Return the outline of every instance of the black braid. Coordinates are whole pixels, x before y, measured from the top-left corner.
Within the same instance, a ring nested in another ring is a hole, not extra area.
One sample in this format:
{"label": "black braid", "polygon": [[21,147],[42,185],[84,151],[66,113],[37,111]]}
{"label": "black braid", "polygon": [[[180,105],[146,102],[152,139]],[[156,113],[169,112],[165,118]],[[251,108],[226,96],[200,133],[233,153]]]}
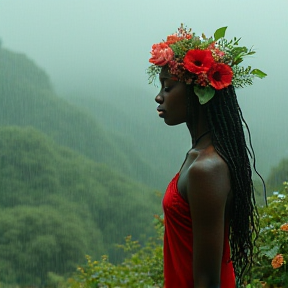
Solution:
{"label": "black braid", "polygon": [[[208,128],[211,132],[212,143],[218,153],[228,165],[231,177],[231,189],[233,193],[233,197],[230,218],[230,236],[231,258],[233,263],[236,276],[239,282],[242,281],[243,277],[250,269],[252,264],[253,250],[256,239],[259,233],[259,219],[254,194],[254,188],[252,178],[252,173],[248,155],[255,155],[251,145],[250,132],[241,112],[233,86],[221,90],[217,90],[214,97],[207,103],[203,106],[208,122]],[[247,146],[242,123],[247,126],[252,154]],[[253,166],[257,174],[260,175],[255,168],[255,156],[254,161]],[[190,114],[194,123],[195,116]]]}

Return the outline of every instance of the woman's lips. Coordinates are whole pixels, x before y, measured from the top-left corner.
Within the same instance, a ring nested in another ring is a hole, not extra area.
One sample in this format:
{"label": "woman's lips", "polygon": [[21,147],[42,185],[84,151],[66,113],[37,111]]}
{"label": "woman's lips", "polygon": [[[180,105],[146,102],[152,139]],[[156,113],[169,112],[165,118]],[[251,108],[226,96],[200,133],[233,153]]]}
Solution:
{"label": "woman's lips", "polygon": [[163,116],[165,112],[166,111],[158,107],[157,110],[159,117],[163,117]]}

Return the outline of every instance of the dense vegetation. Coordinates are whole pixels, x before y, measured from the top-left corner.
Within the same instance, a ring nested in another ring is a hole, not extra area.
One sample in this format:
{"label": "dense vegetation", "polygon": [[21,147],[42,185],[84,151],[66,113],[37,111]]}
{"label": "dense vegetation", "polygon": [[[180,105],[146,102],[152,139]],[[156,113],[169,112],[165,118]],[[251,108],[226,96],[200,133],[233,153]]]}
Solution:
{"label": "dense vegetation", "polygon": [[61,275],[73,271],[78,263],[82,262],[85,254],[90,254],[99,257],[104,253],[108,253],[113,257],[119,256],[115,251],[112,244],[121,242],[123,237],[133,232],[138,239],[143,239],[143,235],[152,235],[153,228],[149,224],[155,211],[159,210],[158,202],[152,191],[114,172],[103,164],[98,164],[66,148],[60,147],[45,135],[31,128],[6,127],[0,129],[0,177],[1,181],[0,186],[1,203],[0,218],[0,279],[19,283],[44,282],[48,272],[54,272]]}
{"label": "dense vegetation", "polygon": [[255,278],[261,279],[268,283],[268,284],[283,287],[288,287],[288,272],[287,268],[288,260],[288,182],[284,181],[280,190],[274,192],[273,195],[268,198],[268,207],[264,206],[259,208],[261,228],[260,236],[257,242],[259,249],[256,259],[256,262],[253,268],[253,274]]}

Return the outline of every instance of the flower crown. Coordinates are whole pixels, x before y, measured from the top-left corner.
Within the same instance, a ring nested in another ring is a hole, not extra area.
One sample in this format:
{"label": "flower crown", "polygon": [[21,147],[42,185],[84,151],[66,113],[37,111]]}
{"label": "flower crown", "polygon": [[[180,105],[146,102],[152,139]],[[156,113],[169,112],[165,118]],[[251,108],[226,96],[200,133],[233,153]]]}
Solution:
{"label": "flower crown", "polygon": [[252,85],[254,77],[264,78],[267,75],[259,69],[252,69],[250,65],[246,68],[238,65],[243,61],[243,57],[250,55],[255,54],[254,50],[238,46],[239,39],[235,38],[229,41],[224,38],[227,27],[223,27],[216,30],[213,37],[207,38],[203,33],[201,37],[197,36],[181,24],[181,26],[176,33],[168,36],[166,40],[152,46],[151,57],[148,61],[153,64],[147,70],[149,77],[149,84],[155,81],[163,66],[167,65],[170,73],[179,81],[189,84],[194,83],[194,92],[198,97],[201,104],[207,103],[215,95],[215,90],[219,90],[232,85],[236,88],[248,85]]}

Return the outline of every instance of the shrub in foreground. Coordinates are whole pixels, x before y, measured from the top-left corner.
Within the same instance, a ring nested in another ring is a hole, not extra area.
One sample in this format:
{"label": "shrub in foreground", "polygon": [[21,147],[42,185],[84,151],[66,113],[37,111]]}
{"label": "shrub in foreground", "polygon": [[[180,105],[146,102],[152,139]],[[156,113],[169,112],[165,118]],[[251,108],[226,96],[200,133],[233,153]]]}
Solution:
{"label": "shrub in foreground", "polygon": [[256,256],[256,263],[253,269],[253,277],[261,280],[266,283],[267,287],[288,287],[288,273],[287,269],[288,253],[288,183],[284,181],[284,187],[281,192],[274,192],[272,196],[268,198],[268,207],[259,207],[260,222],[261,228],[259,237],[257,243],[259,250],[258,254]]}
{"label": "shrub in foreground", "polygon": [[101,261],[92,261],[90,256],[86,256],[87,262],[85,266],[78,267],[77,272],[72,279],[69,280],[72,288],[89,288],[93,287],[106,288],[118,287],[141,288],[158,288],[163,287],[163,269],[162,244],[163,226],[161,217],[156,216],[158,219],[155,225],[159,236],[149,240],[147,244],[143,247],[141,247],[138,241],[133,241],[130,235],[126,237],[124,245],[118,245],[118,247],[124,250],[128,254],[127,257],[121,265],[114,265],[108,261],[108,257],[103,255]]}

